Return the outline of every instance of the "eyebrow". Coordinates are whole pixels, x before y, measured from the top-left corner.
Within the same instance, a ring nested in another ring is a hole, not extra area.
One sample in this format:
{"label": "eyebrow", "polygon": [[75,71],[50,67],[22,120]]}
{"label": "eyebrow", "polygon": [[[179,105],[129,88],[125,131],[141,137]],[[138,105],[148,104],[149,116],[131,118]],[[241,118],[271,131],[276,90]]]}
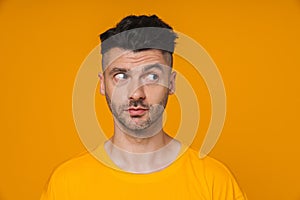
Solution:
{"label": "eyebrow", "polygon": [[[150,70],[154,68],[159,70],[163,72],[163,68],[161,64],[155,63],[157,64],[151,64],[144,67],[143,67],[142,71],[145,72]],[[116,73],[121,73],[119,72],[125,73],[131,70],[124,68],[114,67],[113,69],[109,71],[109,75],[112,75]]]}
{"label": "eyebrow", "polygon": [[161,64],[155,63],[157,64],[153,64],[145,66],[143,69],[144,73],[146,71],[148,71],[154,68],[158,69],[163,72],[163,68]]}
{"label": "eyebrow", "polygon": [[128,69],[115,67],[115,68],[112,69],[109,73],[109,75],[111,75],[118,72],[124,72],[122,73],[128,72]]}

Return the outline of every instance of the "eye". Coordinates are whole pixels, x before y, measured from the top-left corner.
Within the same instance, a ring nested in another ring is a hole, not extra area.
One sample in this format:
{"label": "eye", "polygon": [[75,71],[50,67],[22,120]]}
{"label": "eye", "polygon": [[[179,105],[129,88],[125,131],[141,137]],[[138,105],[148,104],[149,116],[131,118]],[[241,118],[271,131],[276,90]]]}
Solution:
{"label": "eye", "polygon": [[129,77],[124,73],[119,73],[114,75],[114,79],[118,80],[117,81],[121,80],[125,80]]}
{"label": "eye", "polygon": [[159,78],[157,74],[148,74],[146,77],[146,79],[150,81],[154,81],[158,79]]}

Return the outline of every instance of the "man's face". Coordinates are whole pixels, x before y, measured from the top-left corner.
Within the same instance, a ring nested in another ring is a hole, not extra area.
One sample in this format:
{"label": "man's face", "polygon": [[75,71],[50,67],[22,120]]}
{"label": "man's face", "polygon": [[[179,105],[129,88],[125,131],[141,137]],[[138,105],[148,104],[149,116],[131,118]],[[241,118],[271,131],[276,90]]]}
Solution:
{"label": "man's face", "polygon": [[118,48],[113,48],[104,55],[105,70],[102,76],[100,74],[101,82],[101,93],[105,95],[109,106],[114,116],[115,123],[122,131],[135,137],[150,137],[161,129],[162,115],[168,99],[168,95],[173,93],[175,89],[175,80],[176,72],[171,72],[170,61],[170,55],[164,54],[159,50],[154,49],[135,52]]}

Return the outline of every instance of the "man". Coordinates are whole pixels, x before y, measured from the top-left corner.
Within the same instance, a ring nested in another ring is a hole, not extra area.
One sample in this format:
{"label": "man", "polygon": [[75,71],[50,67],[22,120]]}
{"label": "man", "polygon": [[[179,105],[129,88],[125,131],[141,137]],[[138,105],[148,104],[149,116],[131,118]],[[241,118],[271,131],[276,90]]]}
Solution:
{"label": "man", "polygon": [[222,164],[211,158],[207,157],[203,159],[199,158],[197,152],[189,148],[183,143],[169,136],[163,129],[162,115],[168,100],[168,95],[175,93],[175,84],[176,72],[172,71],[173,59],[173,53],[177,36],[171,27],[156,16],[146,16],[129,16],[125,18],[115,27],[108,30],[100,35],[103,73],[99,74],[100,80],[100,93],[105,95],[108,105],[114,117],[114,136],[106,141],[93,152],[86,153],[63,164],[55,170],[41,199],[54,199],[58,200],[67,199],[168,199],[174,200],[179,199],[246,199],[231,174]]}

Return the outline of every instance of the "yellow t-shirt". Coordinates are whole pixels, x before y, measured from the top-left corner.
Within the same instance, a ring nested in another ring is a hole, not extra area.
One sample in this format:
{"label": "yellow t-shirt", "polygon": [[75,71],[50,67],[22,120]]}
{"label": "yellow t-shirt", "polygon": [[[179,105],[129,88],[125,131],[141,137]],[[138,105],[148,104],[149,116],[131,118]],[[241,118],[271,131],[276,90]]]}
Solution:
{"label": "yellow t-shirt", "polygon": [[124,199],[135,200],[154,200],[158,199],[167,200],[242,200],[246,199],[232,175],[224,165],[214,159],[207,157],[200,159],[197,152],[189,148],[174,162],[166,168],[160,171],[148,174],[134,174],[114,169],[103,164],[95,158],[89,152],[68,161],[57,168],[52,175],[50,180],[42,195],[41,200],[103,200],[101,199],[118,200]]}

